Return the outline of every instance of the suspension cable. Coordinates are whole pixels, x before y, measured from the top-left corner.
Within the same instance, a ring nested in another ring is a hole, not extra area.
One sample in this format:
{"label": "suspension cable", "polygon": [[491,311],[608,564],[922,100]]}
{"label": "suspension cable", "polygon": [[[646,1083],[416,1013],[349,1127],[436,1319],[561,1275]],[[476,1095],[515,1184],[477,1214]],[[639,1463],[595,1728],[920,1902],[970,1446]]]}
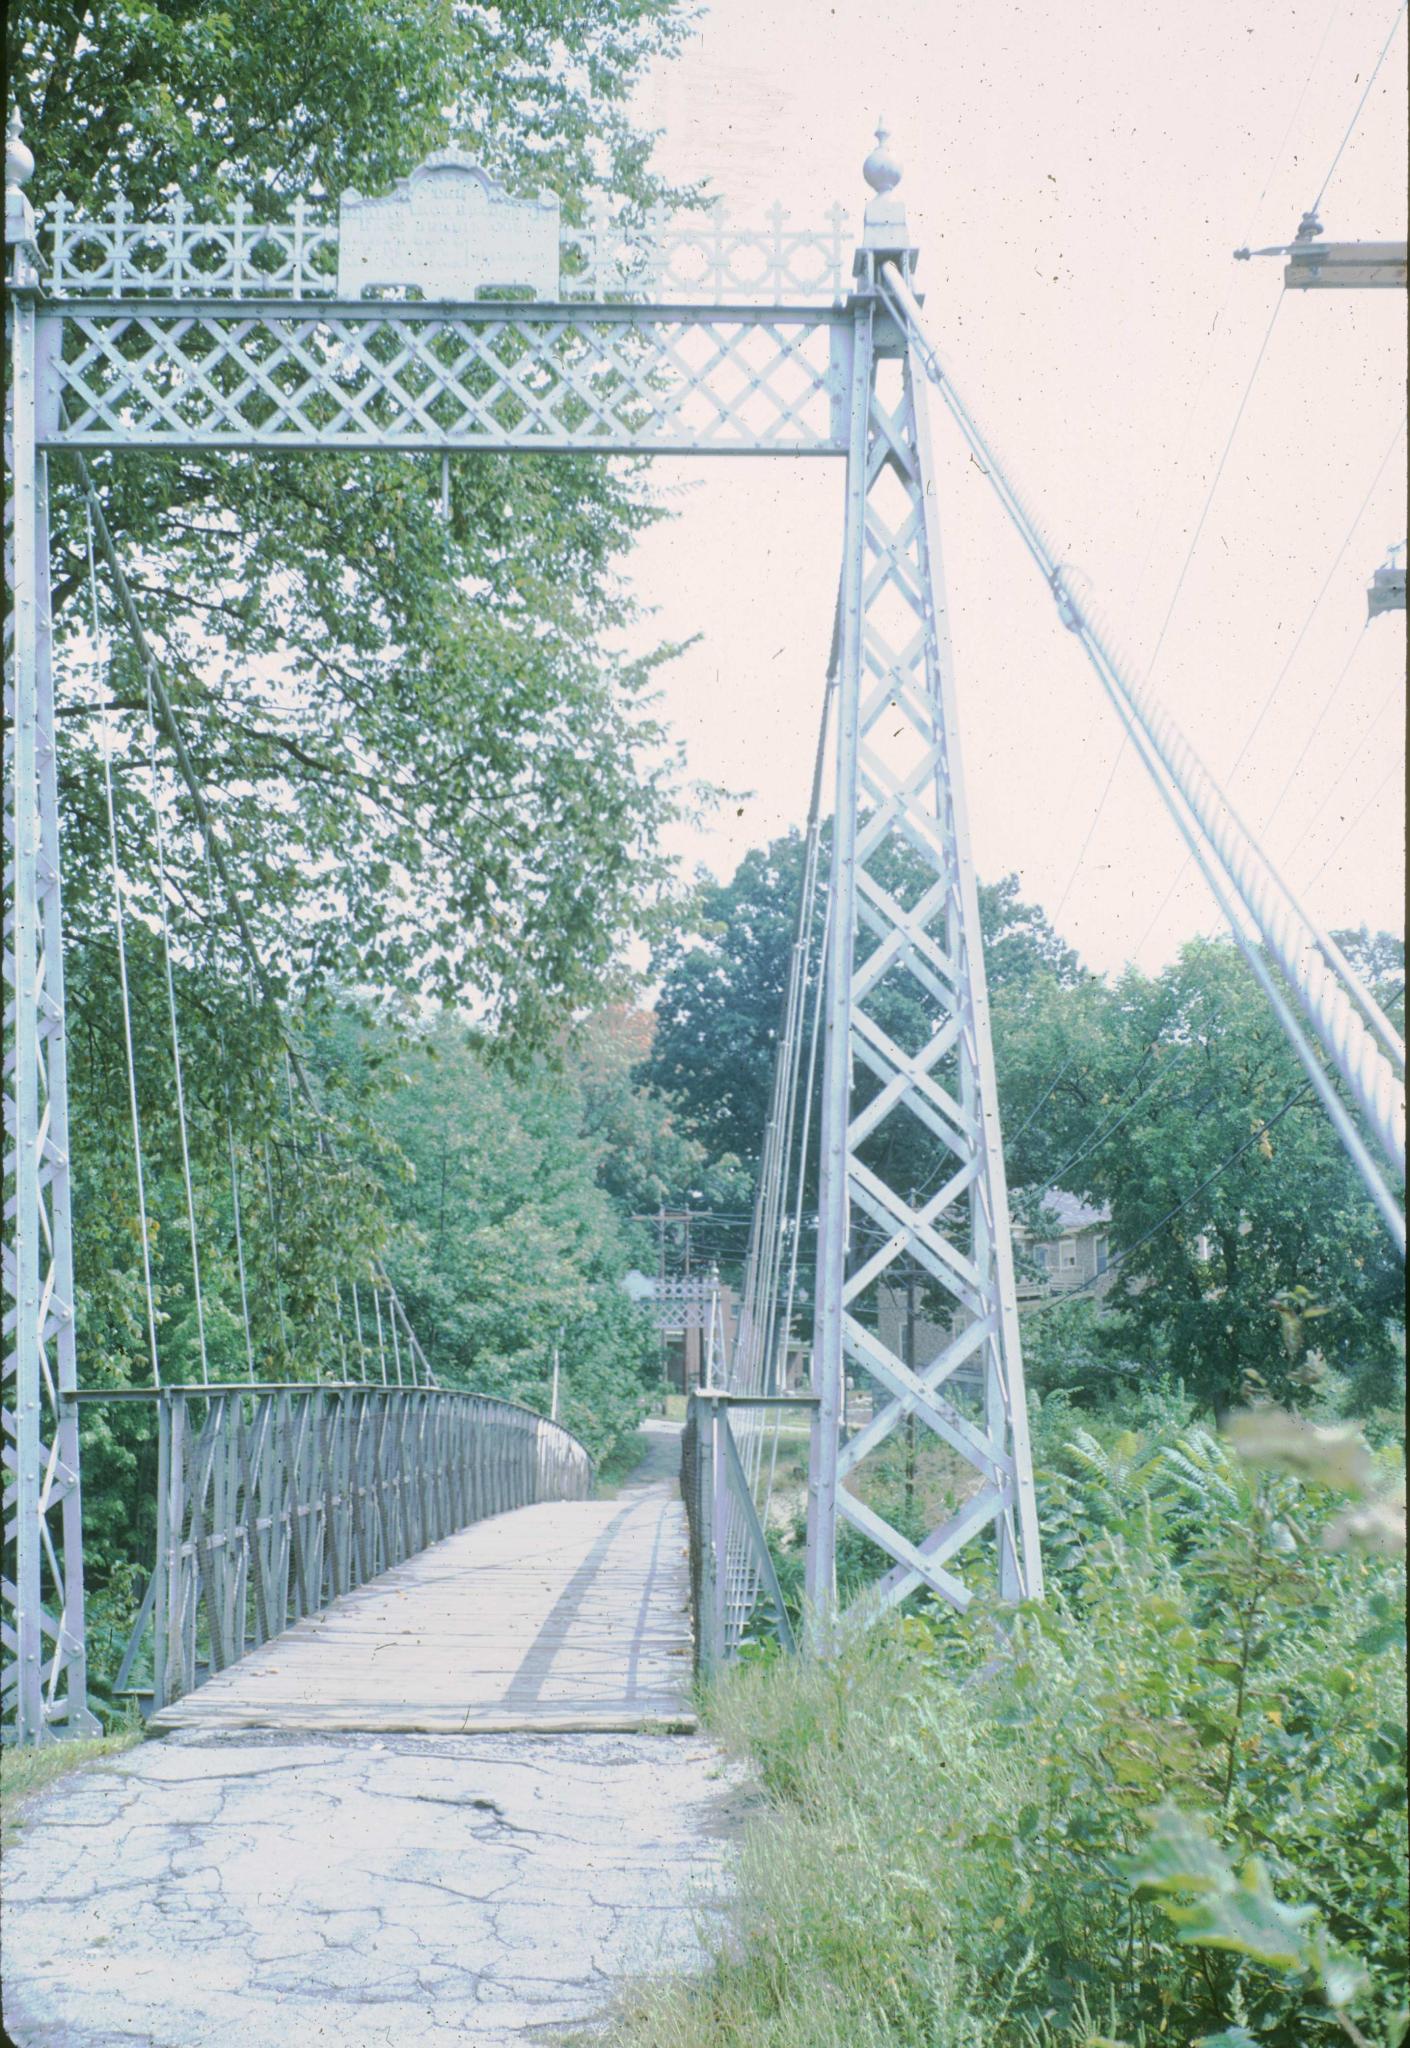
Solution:
{"label": "suspension cable", "polygon": [[[118,852],[110,745],[105,741],[101,746],[113,896],[113,910],[119,969],[119,979],[141,1245],[148,1344],[154,1387],[162,1386],[151,1262],[150,1234],[146,1202],[145,1179],[121,880]],[[102,683],[104,669],[91,515],[87,523],[87,544],[94,653],[94,678],[100,704],[104,695]]]}
{"label": "suspension cable", "polygon": [[365,1385],[368,1380],[367,1356],[363,1333],[357,1284],[355,1278],[351,1283],[351,1289],[355,1336],[360,1365],[360,1376]]}
{"label": "suspension cable", "polygon": [[288,1333],[285,1312],[280,1253],[279,1209],[276,1199],[269,1142],[266,1136],[262,1142],[264,1172],[275,1288],[275,1295],[281,1347],[286,1364],[289,1357]]}
{"label": "suspension cable", "polygon": [[1054,595],[1064,625],[1076,634],[1229,923],[1233,936],[1273,1008],[1402,1255],[1405,1247],[1404,1216],[1333,1085],[1274,982],[1262,951],[1249,937],[1236,902],[1247,915],[1292,988],[1322,1049],[1349,1088],[1386,1158],[1404,1176],[1403,1083],[1371,1031],[1404,1062],[1403,1044],[1332,941],[1302,910],[1169,715],[1129,681],[1064,581],[1062,571],[961,400],[922,328],[919,307],[897,265],[886,261],[879,272],[883,295],[902,321],[909,343],[930,375]]}
{"label": "suspension cable", "polygon": [[[225,1126],[230,1177],[233,1228],[243,1336],[249,1381],[254,1384],[256,1375],[243,1236],[239,1173],[234,1133],[229,1068],[223,1019],[217,1006],[217,1036],[225,1101]],[[206,876],[207,903],[211,935],[211,961],[218,978],[219,960],[217,949],[218,911],[208,834],[202,833],[202,845]]]}
{"label": "suspension cable", "polygon": [[[376,1324],[383,1385],[389,1384],[387,1366],[386,1350],[376,1273],[372,1271],[372,1295]],[[399,1360],[397,1364],[397,1385],[402,1385]]]}
{"label": "suspension cable", "polygon": [[243,1333],[249,1381],[254,1384],[256,1375],[248,1297],[247,1275],[243,1238],[238,1167],[232,1122],[227,1115],[226,1131],[231,1183],[233,1225]]}
{"label": "suspension cable", "polygon": [[[301,1095],[316,1118],[322,1119],[315,1092],[300,1052],[283,1023],[277,992],[241,901],[198,774],[183,735],[155,653],[145,633],[130,584],[119,555],[88,465],[78,449],[71,452],[85,495],[88,518],[109,567],[114,589],[163,729],[171,745],[212,862],[220,877],[251,975],[266,1001],[279,1017],[286,1053]],[[376,1260],[375,1271],[389,1292],[389,1311],[398,1314],[413,1362],[428,1384],[436,1384],[435,1375],[389,1277]],[[287,1338],[281,1299],[279,1322],[287,1351]]]}
{"label": "suspension cable", "polygon": [[164,972],[172,1052],[181,1159],[191,1259],[199,1357],[202,1383],[209,1385],[209,1368],[206,1344],[203,1293],[185,1094],[183,1063],[174,980],[159,772],[156,755],[154,715],[149,673],[146,695],[150,798],[153,816]]}
{"label": "suspension cable", "polygon": [[350,1378],[347,1359],[340,1285],[335,1274],[334,1282],[335,1324],[338,1346],[341,1379],[346,1385]]}

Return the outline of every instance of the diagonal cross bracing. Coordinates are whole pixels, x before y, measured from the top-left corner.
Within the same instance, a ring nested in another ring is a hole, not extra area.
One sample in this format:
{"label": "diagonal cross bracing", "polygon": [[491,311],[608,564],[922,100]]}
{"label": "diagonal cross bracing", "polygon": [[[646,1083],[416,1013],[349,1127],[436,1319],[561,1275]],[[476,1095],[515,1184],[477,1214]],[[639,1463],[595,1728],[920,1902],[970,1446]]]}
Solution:
{"label": "diagonal cross bracing", "polygon": [[[970,1603],[972,1586],[953,1561],[994,1529],[999,1592],[1008,1599],[1039,1594],[1041,1580],[979,921],[959,755],[923,382],[893,331],[857,305],[839,697],[839,741],[833,873],[834,919],[823,1110],[815,1380],[821,1418],[810,1477],[809,1593],[815,1624],[826,1636],[835,1607],[835,1532],[848,1522],[881,1554],[881,1572],[856,1604],[867,1617],[921,1587],[959,1609]],[[951,1505],[929,1534],[898,1526],[893,1477],[877,1471],[899,1428],[908,1424],[932,1444]],[[905,1357],[897,1294],[923,1285],[932,1355],[928,1364]],[[844,1374],[872,1388],[872,1415],[844,1445],[840,1429]]]}
{"label": "diagonal cross bracing", "polygon": [[53,444],[81,446],[565,451],[835,455],[845,450],[846,315],[820,307],[714,308],[524,304],[455,307],[357,302],[201,304],[147,300],[47,304],[38,316],[41,438]]}

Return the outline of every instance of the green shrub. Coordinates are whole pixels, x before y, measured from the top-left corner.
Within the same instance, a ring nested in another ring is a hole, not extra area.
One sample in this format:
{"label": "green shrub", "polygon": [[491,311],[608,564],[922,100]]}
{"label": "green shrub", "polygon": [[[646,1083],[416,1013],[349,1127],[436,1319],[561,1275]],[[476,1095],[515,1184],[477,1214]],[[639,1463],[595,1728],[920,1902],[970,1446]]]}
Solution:
{"label": "green shrub", "polygon": [[[1403,1779],[1403,1638],[1394,1625],[1404,1584],[1398,1560],[1325,1544],[1346,1504],[1329,1490],[1247,1464],[1204,1428],[1171,1425],[1172,1401],[1153,1429],[1070,1432],[1043,1482],[1053,1586],[1004,1628],[983,1603],[961,1622],[937,1607],[891,1619],[827,1666],[763,1654],[729,1672],[709,1701],[710,1720],[727,1748],[751,1760],[769,1803],[743,1848],[733,1935],[704,1979],[648,1993],[617,2039],[665,2048],[970,2048],[1076,2048],[1105,2041],[1139,2048],[1200,2042],[1298,2048],[1336,2040],[1396,2041],[1406,1995]],[[1339,2011],[1311,1969],[1272,1970],[1252,1951],[1194,1941],[1153,1891],[1130,1881],[1162,1805],[1180,1810],[1240,1870],[1254,1858],[1268,1899],[1301,1907],[1315,1952],[1345,1959],[1338,1986],[1359,1985]]]}

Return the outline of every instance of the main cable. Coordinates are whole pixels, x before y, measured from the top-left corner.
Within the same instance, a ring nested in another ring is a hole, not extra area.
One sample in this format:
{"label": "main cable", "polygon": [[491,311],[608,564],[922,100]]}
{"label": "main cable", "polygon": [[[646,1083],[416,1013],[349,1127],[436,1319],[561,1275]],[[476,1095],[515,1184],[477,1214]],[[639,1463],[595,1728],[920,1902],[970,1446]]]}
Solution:
{"label": "main cable", "polygon": [[904,276],[893,261],[880,265],[880,287],[921,363],[932,378],[1052,592],[1064,625],[1076,634],[1230,926],[1236,943],[1267,997],[1402,1256],[1405,1248],[1405,1218],[1371,1153],[1245,927],[1236,900],[1287,979],[1325,1055],[1348,1086],[1385,1156],[1402,1178],[1404,1170],[1403,1083],[1375,1039],[1398,1049],[1402,1075],[1405,1049],[1333,941],[1302,910],[1167,712],[1126,679],[1097,629],[1072,596],[1059,565],[966,409],[924,331],[919,308]]}

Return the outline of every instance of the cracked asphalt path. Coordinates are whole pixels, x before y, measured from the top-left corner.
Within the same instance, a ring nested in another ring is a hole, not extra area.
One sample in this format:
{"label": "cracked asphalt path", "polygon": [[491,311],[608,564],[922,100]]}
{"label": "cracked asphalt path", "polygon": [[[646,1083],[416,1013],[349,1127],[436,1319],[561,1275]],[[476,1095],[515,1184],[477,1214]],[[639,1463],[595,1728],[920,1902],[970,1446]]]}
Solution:
{"label": "cracked asphalt path", "polygon": [[[363,1733],[190,1727],[61,1781],[27,1806],[4,1870],[4,2022],[17,2048],[304,2048],[370,2048],[440,2038],[478,2048],[553,2042],[600,2016],[624,1978],[696,1964],[727,1880],[726,1857],[742,1804],[713,1747],[698,1736],[613,1733]],[[671,1483],[646,1471],[633,1494]]]}

